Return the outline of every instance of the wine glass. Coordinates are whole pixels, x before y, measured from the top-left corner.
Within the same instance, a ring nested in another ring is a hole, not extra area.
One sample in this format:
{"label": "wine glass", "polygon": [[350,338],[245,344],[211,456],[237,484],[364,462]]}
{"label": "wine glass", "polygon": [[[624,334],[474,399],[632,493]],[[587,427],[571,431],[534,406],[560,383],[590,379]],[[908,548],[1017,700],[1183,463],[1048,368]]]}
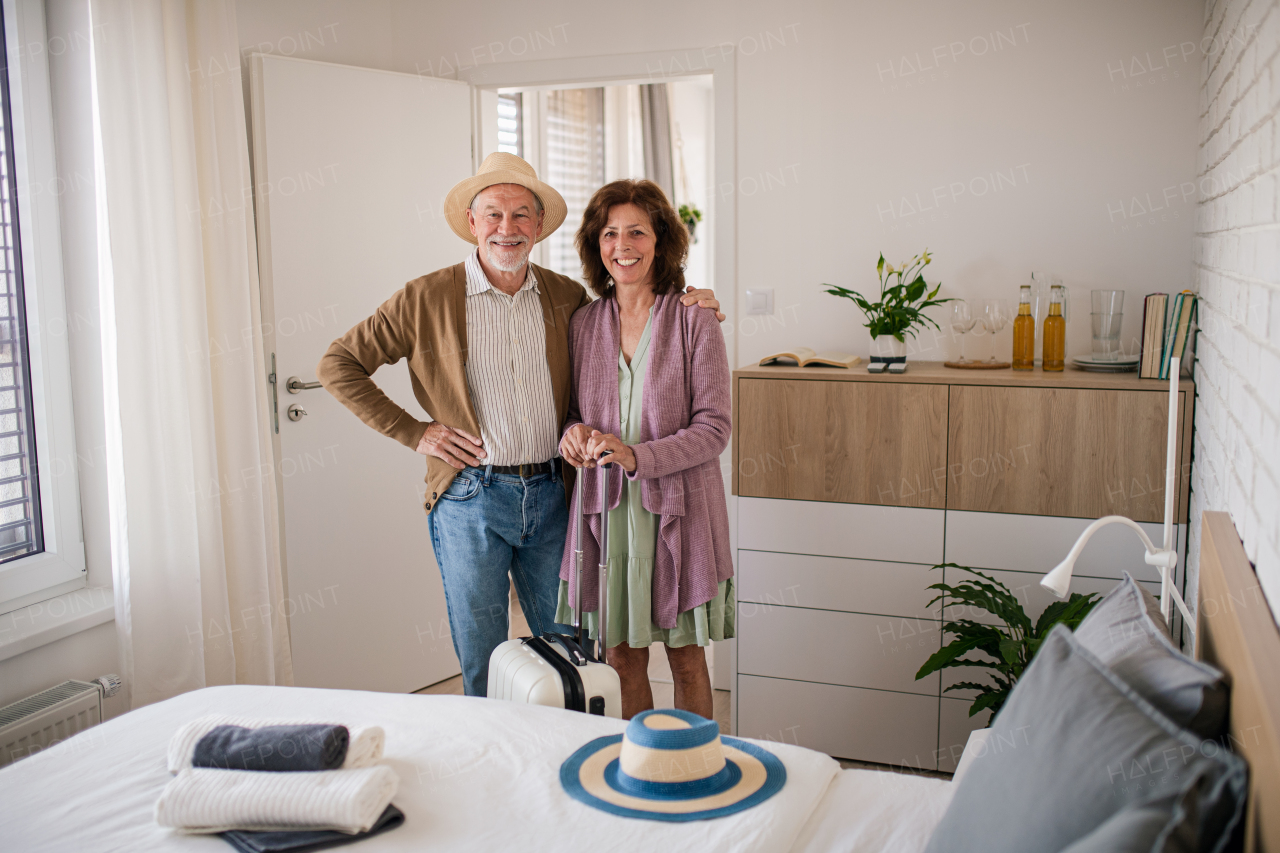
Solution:
{"label": "wine glass", "polygon": [[1009,324],[1011,312],[1007,300],[995,298],[984,300],[984,310],[982,322],[984,328],[991,338],[989,362],[996,362],[996,346],[994,336]]}
{"label": "wine glass", "polygon": [[952,303],[950,324],[951,328],[960,335],[960,353],[959,364],[968,363],[964,353],[964,335],[973,329],[977,321],[972,315],[969,304],[963,300],[957,300]]}

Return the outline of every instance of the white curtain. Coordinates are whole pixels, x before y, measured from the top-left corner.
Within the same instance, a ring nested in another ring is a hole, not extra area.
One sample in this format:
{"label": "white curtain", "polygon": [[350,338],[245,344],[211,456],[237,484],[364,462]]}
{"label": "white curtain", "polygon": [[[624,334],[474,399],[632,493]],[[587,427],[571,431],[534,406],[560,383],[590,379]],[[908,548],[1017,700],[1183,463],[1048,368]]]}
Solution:
{"label": "white curtain", "polygon": [[103,337],[113,567],[123,674],[133,708],[211,684],[290,684],[292,677],[285,611],[271,442],[271,421],[263,352],[249,163],[234,0],[90,0],[94,52]]}

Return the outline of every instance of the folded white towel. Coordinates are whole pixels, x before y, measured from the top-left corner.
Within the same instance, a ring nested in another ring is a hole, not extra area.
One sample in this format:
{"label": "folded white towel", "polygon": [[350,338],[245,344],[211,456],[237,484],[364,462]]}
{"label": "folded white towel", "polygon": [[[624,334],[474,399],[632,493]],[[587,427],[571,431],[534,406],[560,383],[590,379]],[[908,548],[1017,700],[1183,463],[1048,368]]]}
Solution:
{"label": "folded white towel", "polygon": [[191,833],[212,833],[234,829],[272,831],[306,828],[336,830],[353,834],[369,830],[397,792],[399,777],[390,767],[383,765],[369,768],[311,772],[259,772],[202,768],[186,768],[168,783],[156,805],[155,816],[158,824]]}
{"label": "folded white towel", "polygon": [[[317,723],[335,724],[335,720],[289,720],[212,715],[197,719],[182,726],[170,740],[167,758],[169,773],[176,773],[191,766],[196,745],[203,736],[219,726],[230,725],[252,728],[281,725],[295,725]],[[348,750],[342,769],[352,769],[371,766],[382,758],[385,744],[385,734],[382,728],[377,726],[359,727],[348,726],[350,736]]]}

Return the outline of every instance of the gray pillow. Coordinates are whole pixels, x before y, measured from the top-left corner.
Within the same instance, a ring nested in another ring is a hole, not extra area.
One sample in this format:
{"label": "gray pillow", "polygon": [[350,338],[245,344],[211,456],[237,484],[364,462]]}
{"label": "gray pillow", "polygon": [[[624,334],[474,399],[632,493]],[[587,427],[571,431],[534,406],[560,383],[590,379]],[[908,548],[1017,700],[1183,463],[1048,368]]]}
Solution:
{"label": "gray pillow", "polygon": [[1223,673],[1211,666],[1182,654],[1173,643],[1156,599],[1126,572],[1123,581],[1102,599],[1076,629],[1075,635],[1080,644],[1108,666],[1118,676],[1174,722],[1206,739],[1219,739],[1225,734],[1228,714],[1229,684]]}
{"label": "gray pillow", "polygon": [[1128,850],[1173,853],[1222,850],[1242,815],[1247,789],[1246,763],[1215,742],[1200,739],[1170,721],[1078,643],[1069,630],[1060,624],[1051,632],[995,720],[986,753],[972,764],[929,842],[925,853],[980,850],[1025,853],[1109,853]]}

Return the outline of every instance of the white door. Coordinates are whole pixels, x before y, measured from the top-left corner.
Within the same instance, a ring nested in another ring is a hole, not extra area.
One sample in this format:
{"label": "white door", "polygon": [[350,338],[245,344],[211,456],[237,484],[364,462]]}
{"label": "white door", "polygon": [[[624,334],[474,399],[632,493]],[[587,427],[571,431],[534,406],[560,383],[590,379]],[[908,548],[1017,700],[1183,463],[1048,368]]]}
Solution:
{"label": "white door", "polygon": [[[253,57],[252,127],[259,252],[268,353],[275,352],[279,419],[277,480],[280,484],[290,632],[297,685],[407,693],[460,672],[449,634],[443,590],[422,506],[425,458],[369,428],[321,388],[289,393],[286,379],[315,382],[315,367],[328,346],[411,279],[462,260],[468,247],[449,230],[440,210],[449,187],[472,172],[470,87],[459,82],[278,57]],[[391,398],[422,420],[428,420],[413,396],[405,362],[380,369],[374,379]],[[307,412],[294,422],[286,412],[294,404]]]}

